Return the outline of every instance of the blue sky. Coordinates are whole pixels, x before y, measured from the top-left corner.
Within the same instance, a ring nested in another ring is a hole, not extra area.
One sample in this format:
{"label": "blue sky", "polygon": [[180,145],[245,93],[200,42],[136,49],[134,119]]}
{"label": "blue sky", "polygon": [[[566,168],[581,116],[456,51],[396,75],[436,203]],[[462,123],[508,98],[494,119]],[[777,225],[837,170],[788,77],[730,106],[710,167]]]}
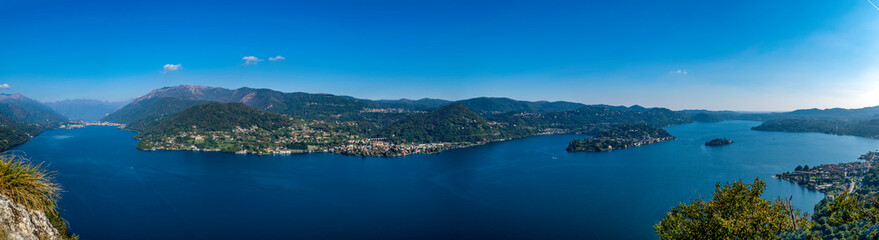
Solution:
{"label": "blue sky", "polygon": [[[562,100],[594,104],[660,106],[674,109],[789,110],[800,108],[859,107],[879,105],[879,11],[866,0],[824,1],[543,1],[307,1],[285,2],[257,1],[12,1],[0,1],[0,88],[0,92],[21,93],[42,101],[83,98],[117,101],[134,98],[158,87],[189,84],[236,88],[245,86],[286,91],[320,92],[374,99],[423,98],[461,99],[482,96],[500,96],[526,100]],[[245,56],[257,57],[260,61],[246,63]],[[180,65],[176,70],[164,70],[163,66]],[[284,60],[268,60],[281,55]]]}

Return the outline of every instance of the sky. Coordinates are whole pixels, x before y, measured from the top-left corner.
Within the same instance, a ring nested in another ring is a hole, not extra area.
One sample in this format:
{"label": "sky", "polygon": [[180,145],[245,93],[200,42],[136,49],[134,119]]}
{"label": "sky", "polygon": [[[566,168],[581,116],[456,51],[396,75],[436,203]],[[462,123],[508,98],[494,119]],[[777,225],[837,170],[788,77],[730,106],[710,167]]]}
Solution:
{"label": "sky", "polygon": [[570,101],[591,104],[634,105],[680,109],[782,111],[806,108],[853,108],[879,105],[879,9],[868,0],[688,1],[298,1],[74,1],[8,0],[0,2],[0,93],[20,93],[41,101],[85,98],[112,101],[129,100],[161,87],[186,84],[234,88],[245,87],[268,88],[286,92],[328,93],[369,99],[432,98],[455,100],[484,96],[529,100]]}

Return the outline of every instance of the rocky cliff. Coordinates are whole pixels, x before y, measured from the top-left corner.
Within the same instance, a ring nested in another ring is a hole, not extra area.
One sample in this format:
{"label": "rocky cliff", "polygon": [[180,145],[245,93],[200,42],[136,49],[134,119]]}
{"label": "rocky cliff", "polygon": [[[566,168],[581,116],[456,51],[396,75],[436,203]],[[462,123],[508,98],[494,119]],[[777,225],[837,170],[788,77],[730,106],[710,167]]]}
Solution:
{"label": "rocky cliff", "polygon": [[25,208],[14,203],[4,195],[0,195],[0,239],[19,240],[23,240],[62,239],[62,235],[52,225],[48,218],[42,212]]}

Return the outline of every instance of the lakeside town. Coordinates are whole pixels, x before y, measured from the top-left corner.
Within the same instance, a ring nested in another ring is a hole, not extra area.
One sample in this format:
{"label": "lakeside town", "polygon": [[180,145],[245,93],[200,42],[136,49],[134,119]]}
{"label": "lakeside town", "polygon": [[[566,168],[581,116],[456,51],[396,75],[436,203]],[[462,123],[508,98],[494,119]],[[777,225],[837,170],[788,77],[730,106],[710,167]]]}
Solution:
{"label": "lakeside town", "polygon": [[120,128],[124,128],[125,124],[114,123],[110,122],[96,121],[80,121],[76,122],[69,122],[69,123],[58,126],[58,128],[63,129],[75,129],[82,128],[90,126],[111,126]]}
{"label": "lakeside town", "polygon": [[[215,131],[193,130],[180,132],[172,136],[166,136],[160,135],[154,136],[147,134],[138,138],[141,142],[136,146],[142,150],[152,151],[159,150],[172,150],[226,152],[240,154],[254,154],[261,155],[306,153],[315,152],[326,152],[358,156],[401,156],[415,154],[431,154],[450,149],[468,147],[487,143],[487,141],[473,142],[402,143],[393,143],[383,138],[366,138],[348,130],[357,127],[355,122],[324,121],[316,120],[302,120],[294,125],[271,131],[254,126],[245,128],[239,127],[230,131]],[[110,126],[118,126],[118,124],[106,124]]]}
{"label": "lakeside town", "polygon": [[823,164],[814,167],[804,166],[797,166],[793,172],[788,172],[777,174],[773,177],[793,182],[808,189],[821,192],[832,198],[844,192],[853,192],[861,186],[863,178],[872,167],[876,165],[879,160],[879,151],[872,151],[862,155],[858,158],[860,161],[835,164]]}

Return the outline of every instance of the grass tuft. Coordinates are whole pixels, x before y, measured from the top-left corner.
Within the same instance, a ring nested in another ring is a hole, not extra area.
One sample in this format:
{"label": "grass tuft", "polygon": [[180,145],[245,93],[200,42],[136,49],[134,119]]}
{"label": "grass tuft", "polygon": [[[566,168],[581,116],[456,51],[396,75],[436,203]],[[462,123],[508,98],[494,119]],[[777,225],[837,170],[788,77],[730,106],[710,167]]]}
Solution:
{"label": "grass tuft", "polygon": [[77,239],[77,237],[69,233],[67,223],[61,218],[59,213],[56,208],[56,202],[60,196],[61,189],[59,185],[53,182],[53,172],[49,172],[44,169],[42,164],[33,164],[28,158],[14,154],[0,154],[0,194],[4,195],[16,204],[23,206],[29,209],[41,211],[45,214],[52,224],[64,237],[64,239]]}

